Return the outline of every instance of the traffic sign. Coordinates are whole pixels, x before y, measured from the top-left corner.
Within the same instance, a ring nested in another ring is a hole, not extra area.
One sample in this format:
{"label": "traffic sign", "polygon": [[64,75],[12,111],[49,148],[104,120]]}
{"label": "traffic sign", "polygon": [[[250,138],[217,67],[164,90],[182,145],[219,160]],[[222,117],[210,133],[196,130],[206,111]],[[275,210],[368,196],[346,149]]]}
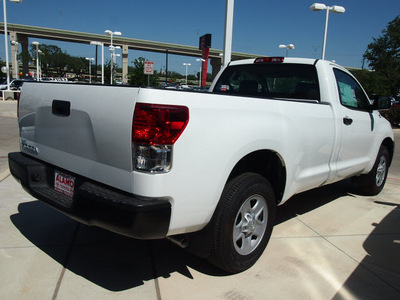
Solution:
{"label": "traffic sign", "polygon": [[144,74],[151,75],[155,74],[154,73],[154,62],[150,61],[145,61],[144,64]]}

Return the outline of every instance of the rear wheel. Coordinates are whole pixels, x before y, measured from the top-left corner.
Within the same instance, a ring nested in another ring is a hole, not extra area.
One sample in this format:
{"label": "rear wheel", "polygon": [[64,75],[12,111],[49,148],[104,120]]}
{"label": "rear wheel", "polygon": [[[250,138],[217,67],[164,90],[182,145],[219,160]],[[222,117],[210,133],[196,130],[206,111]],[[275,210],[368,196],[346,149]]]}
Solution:
{"label": "rear wheel", "polygon": [[368,174],[362,175],[355,179],[355,181],[358,185],[358,189],[361,194],[370,196],[379,194],[382,190],[385,184],[387,178],[390,159],[388,150],[385,146],[381,146],[377,156],[376,160],[372,169]]}
{"label": "rear wheel", "polygon": [[209,261],[218,267],[230,273],[235,273],[240,272],[249,268],[255,263],[262,254],[270,238],[274,222],[276,207],[275,199],[273,190],[269,182],[263,177],[257,174],[251,173],[245,173],[233,179],[226,185],[216,212],[214,223],[214,235],[213,244],[209,258]]}

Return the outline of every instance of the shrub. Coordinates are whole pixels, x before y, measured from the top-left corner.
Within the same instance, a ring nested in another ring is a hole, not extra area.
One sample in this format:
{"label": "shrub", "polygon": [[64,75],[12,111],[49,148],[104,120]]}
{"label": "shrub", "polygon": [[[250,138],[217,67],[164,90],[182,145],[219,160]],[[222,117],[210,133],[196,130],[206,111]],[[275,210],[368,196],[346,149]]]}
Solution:
{"label": "shrub", "polygon": [[394,127],[400,127],[400,106],[396,105],[397,106],[392,106],[389,110],[382,114],[391,124]]}

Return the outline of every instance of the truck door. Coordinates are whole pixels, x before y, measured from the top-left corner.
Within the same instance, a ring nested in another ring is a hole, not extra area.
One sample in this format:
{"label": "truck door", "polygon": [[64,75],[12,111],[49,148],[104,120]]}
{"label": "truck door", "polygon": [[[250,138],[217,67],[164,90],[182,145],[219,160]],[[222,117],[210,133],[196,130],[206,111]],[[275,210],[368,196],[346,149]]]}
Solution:
{"label": "truck door", "polygon": [[352,76],[341,70],[334,68],[333,70],[336,78],[339,97],[340,102],[339,109],[341,117],[341,142],[337,160],[337,175],[338,179],[345,178],[353,174],[361,171],[368,165],[370,158],[371,142],[373,141],[374,127],[374,117],[370,109],[370,103],[363,89]]}

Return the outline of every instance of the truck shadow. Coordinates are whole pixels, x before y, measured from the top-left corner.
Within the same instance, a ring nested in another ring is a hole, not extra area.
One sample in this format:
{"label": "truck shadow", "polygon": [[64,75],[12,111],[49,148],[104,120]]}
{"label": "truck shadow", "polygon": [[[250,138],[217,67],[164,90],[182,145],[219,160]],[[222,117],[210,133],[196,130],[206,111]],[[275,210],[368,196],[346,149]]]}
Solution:
{"label": "truck shadow", "polygon": [[23,202],[18,205],[18,213],[11,215],[10,219],[16,228],[33,244],[65,268],[95,284],[111,291],[122,291],[141,286],[147,281],[162,277],[167,278],[173,273],[177,272],[188,278],[193,278],[188,266],[203,273],[218,276],[225,275],[206,261],[195,256],[165,240],[138,240],[119,235],[97,227],[86,226],[77,222],[39,201]]}
{"label": "truck shadow", "polygon": [[343,181],[310,190],[296,195],[291,198],[282,205],[278,206],[277,210],[276,221],[276,225],[284,222],[290,219],[294,218],[298,215],[304,214],[324,205],[341,197],[346,196],[350,196],[357,193],[354,185],[349,178],[348,180]]}
{"label": "truck shadow", "polygon": [[[374,229],[364,242],[362,246],[365,251],[365,256],[360,263],[333,298],[338,300],[349,298],[349,292],[351,292],[351,298],[358,299],[399,299],[400,293],[400,259],[399,255],[400,251],[400,204],[380,201],[373,201],[377,206],[385,206],[393,208],[389,214],[378,223],[373,223]],[[365,285],[359,289],[361,280],[367,272],[382,280],[382,284],[370,285]]]}
{"label": "truck shadow", "polygon": [[[23,202],[18,207],[18,213],[11,216],[10,219],[23,235],[36,246],[68,270],[110,291],[122,291],[143,285],[147,281],[161,277],[168,278],[173,273],[177,272],[188,278],[193,278],[189,267],[199,272],[213,276],[228,276],[227,274],[214,267],[205,260],[197,257],[178,247],[164,240],[155,240],[147,241],[134,239],[118,235],[96,227],[85,226],[67,217],[39,201]],[[345,182],[309,191],[296,196],[278,208],[277,223],[282,223],[296,216],[318,208],[344,195],[348,195],[349,189],[349,184]]]}

